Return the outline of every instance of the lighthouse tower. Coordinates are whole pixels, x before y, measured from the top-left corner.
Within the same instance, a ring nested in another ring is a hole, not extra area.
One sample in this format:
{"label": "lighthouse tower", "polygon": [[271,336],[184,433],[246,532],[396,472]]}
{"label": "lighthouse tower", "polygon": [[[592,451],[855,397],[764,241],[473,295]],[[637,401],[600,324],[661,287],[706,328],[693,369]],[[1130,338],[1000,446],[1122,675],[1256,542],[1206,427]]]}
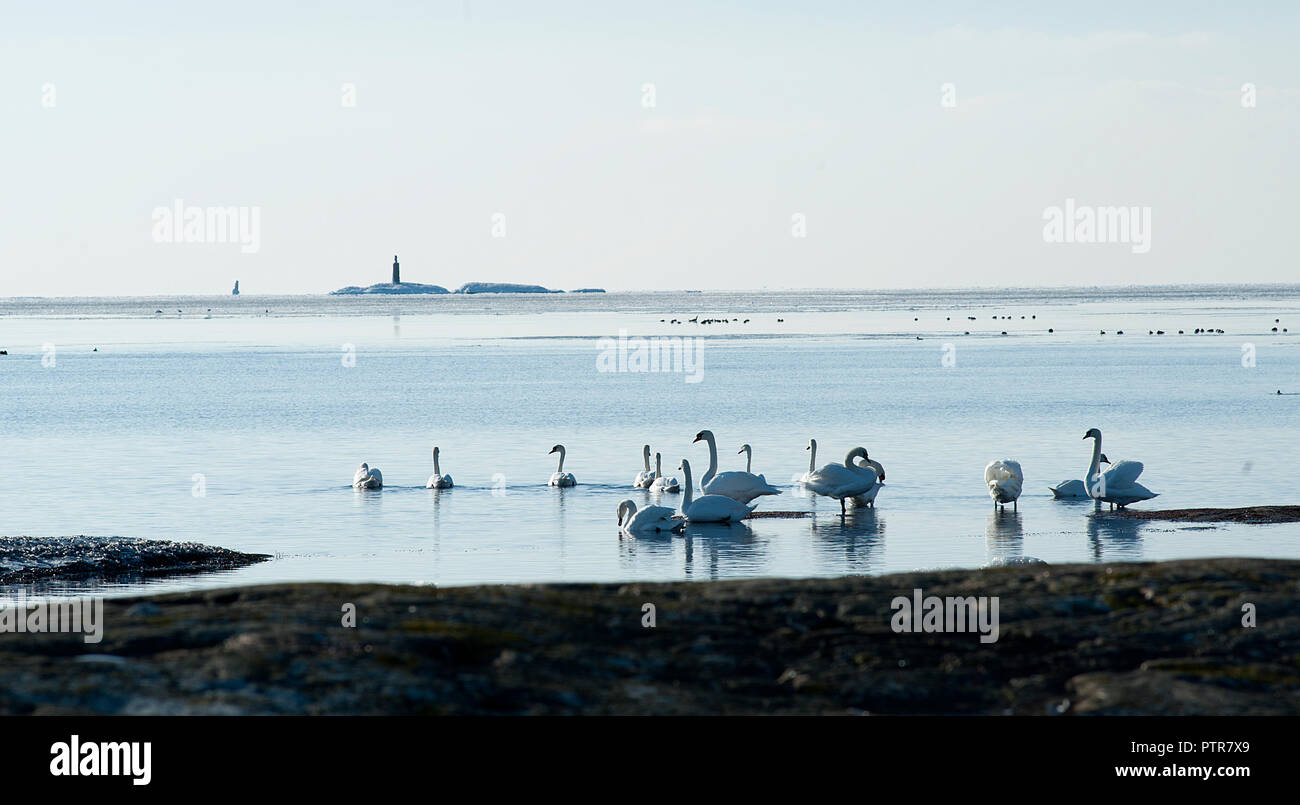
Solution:
{"label": "lighthouse tower", "polygon": [[397,257],[395,254],[392,269],[392,284],[396,285],[400,283],[400,271]]}

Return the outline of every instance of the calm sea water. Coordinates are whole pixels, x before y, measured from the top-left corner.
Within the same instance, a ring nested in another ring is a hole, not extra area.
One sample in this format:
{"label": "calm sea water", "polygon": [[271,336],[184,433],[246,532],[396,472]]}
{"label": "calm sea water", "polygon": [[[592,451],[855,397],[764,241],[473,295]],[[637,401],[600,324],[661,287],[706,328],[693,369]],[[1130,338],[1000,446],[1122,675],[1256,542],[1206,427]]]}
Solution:
{"label": "calm sea water", "polygon": [[[255,297],[0,300],[0,442],[11,476],[0,495],[0,536],[102,535],[191,540],[275,556],[275,560],[242,570],[147,583],[150,591],[281,581],[324,580],[439,584],[813,576],[979,566],[999,557],[1034,556],[1052,563],[1218,556],[1300,557],[1300,524],[1206,526],[1096,518],[1091,504],[1052,501],[1048,485],[1083,476],[1091,453],[1083,431],[1101,427],[1108,456],[1145,461],[1142,483],[1162,495],[1141,508],[1296,504],[1295,443],[1300,417],[1300,385],[1300,288],[1209,288],[850,292],[671,293],[403,298]],[[663,453],[666,469],[689,457],[698,479],[707,464],[707,449],[690,441],[704,427],[716,432],[723,469],[743,469],[742,441],[754,445],[754,468],[787,491],[761,500],[760,510],[813,511],[802,519],[756,519],[737,527],[695,526],[679,537],[620,538],[614,519],[618,500],[650,500],[631,486],[644,442]],[[808,468],[807,438],[819,440],[819,466],[862,444],[888,471],[876,508],[841,519],[837,502],[805,497],[790,481]],[[599,339],[620,336],[702,336],[700,383],[685,373],[598,372]],[[1028,482],[1017,513],[995,514],[982,482],[983,465],[1000,456],[1020,459]],[[547,488],[557,441],[566,445],[577,488]],[[351,474],[363,459],[384,472],[383,491],[354,492]],[[434,443],[457,488],[427,491]],[[136,593],[142,585],[66,586],[61,592]],[[724,324],[670,323],[695,317],[738,319]],[[1224,335],[1192,335],[1196,328],[1224,329]]]}

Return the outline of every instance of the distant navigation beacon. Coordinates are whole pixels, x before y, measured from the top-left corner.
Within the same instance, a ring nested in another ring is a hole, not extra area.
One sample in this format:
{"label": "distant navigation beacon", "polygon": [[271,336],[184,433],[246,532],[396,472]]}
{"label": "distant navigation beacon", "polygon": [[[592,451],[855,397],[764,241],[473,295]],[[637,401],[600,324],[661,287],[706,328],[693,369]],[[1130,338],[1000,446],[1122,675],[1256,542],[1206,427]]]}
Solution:
{"label": "distant navigation beacon", "polygon": [[395,254],[392,269],[392,284],[396,285],[400,284],[400,271],[397,256]]}

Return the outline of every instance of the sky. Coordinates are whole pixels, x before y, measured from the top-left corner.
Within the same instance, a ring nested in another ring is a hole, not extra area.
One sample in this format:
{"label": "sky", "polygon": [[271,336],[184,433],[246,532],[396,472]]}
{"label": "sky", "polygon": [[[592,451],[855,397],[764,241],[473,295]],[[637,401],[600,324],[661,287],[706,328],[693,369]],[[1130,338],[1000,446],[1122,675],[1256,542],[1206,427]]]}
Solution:
{"label": "sky", "polygon": [[[1300,4],[1173,3],[495,2],[484,0],[289,3],[27,3],[0,0],[0,296],[227,294],[237,278],[248,294],[312,293],[388,280],[393,254],[400,255],[403,280],[453,287],[469,281],[528,282],[564,289],[875,288],[1297,281],[1300,84]],[[1111,242],[1065,242],[1045,236],[1045,215],[1072,208],[1125,208],[1149,220],[1144,250],[1112,233]],[[168,242],[156,210],[181,210],[236,207],[257,218],[257,239],[193,234],[195,242]]]}

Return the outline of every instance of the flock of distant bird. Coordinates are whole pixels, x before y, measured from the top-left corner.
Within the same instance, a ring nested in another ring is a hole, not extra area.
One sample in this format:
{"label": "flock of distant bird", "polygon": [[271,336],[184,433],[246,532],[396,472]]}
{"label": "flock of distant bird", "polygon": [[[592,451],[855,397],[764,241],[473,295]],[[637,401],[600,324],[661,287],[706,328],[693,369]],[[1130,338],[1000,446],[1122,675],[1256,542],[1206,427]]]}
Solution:
{"label": "flock of distant bird", "polygon": [[[768,483],[764,475],[752,473],[752,447],[745,443],[737,453],[746,455],[746,470],[719,472],[716,439],[710,430],[699,431],[692,443],[705,441],[709,451],[709,467],[700,479],[701,496],[695,497],[691,464],[684,457],[678,466],[684,479],[663,475],[661,453],[654,453],[654,470],[650,467],[651,446],[642,446],[643,469],[633,478],[633,487],[660,493],[683,493],[680,510],[654,504],[639,509],[631,498],[621,501],[617,506],[618,525],[624,533],[680,532],[687,523],[733,523],[749,517],[758,507],[749,505],[758,497],[781,494],[781,490]],[[842,517],[847,515],[847,506],[872,507],[885,479],[885,469],[860,446],[849,451],[842,462],[816,467],[817,440],[811,438],[806,448],[810,453],[809,468],[798,481],[808,492],[840,501]],[[1119,508],[1158,496],[1136,481],[1144,469],[1141,462],[1127,460],[1112,464],[1101,450],[1102,433],[1093,427],[1082,438],[1094,440],[1091,462],[1086,476],[1088,480],[1067,480],[1049,488],[1056,498],[1092,499]],[[986,465],[984,479],[995,508],[1011,504],[1015,509],[1025,482],[1020,462],[1001,458]],[[565,447],[557,443],[549,452],[559,456],[557,469],[547,480],[550,487],[576,487],[576,476],[564,471]],[[383,487],[382,472],[362,462],[352,483],[356,489],[378,489]],[[433,447],[434,471],[425,486],[430,489],[448,489],[454,486],[451,476],[441,472],[439,447]],[[1099,471],[1102,463],[1111,464],[1106,472]]]}

